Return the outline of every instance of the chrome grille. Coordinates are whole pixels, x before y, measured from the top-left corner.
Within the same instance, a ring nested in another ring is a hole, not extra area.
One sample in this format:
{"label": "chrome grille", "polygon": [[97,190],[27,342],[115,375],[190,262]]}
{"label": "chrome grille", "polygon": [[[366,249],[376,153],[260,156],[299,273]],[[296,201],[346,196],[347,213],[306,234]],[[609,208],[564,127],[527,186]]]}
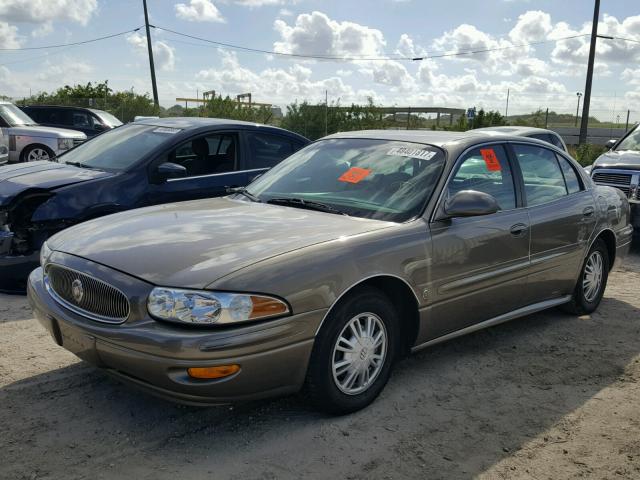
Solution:
{"label": "chrome grille", "polygon": [[47,285],[55,298],[69,308],[79,313],[95,320],[112,323],[122,323],[128,318],[130,309],[127,297],[119,290],[104,282],[82,273],[56,264],[48,264],[46,267]]}
{"label": "chrome grille", "polygon": [[606,173],[602,172],[602,173],[599,172],[594,174],[593,180],[597,183],[602,183],[616,185],[630,185],[632,176],[631,174]]}
{"label": "chrome grille", "polygon": [[81,139],[78,139],[74,138],[73,141],[73,146],[75,147],[83,143],[84,143],[85,140]]}
{"label": "chrome grille", "polygon": [[640,172],[632,171],[628,171],[621,169],[598,169],[593,172],[592,177],[593,180],[596,184],[613,187],[617,188],[623,192],[627,198],[637,200],[637,195],[639,176]]}

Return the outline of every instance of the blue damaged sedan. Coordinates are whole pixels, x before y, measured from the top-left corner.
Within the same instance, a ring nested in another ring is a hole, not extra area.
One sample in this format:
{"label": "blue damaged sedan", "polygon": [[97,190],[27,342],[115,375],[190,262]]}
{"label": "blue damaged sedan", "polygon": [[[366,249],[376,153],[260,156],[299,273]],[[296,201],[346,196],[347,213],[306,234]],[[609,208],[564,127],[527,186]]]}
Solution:
{"label": "blue damaged sedan", "polygon": [[226,195],[229,189],[246,185],[257,176],[309,143],[306,138],[279,128],[231,120],[204,118],[168,118],[144,120],[126,125],[100,135],[60,156],[57,162],[32,162],[0,167],[0,291],[23,291],[30,271],[38,266],[38,256],[41,245],[51,235],[72,225],[108,214],[150,205]]}

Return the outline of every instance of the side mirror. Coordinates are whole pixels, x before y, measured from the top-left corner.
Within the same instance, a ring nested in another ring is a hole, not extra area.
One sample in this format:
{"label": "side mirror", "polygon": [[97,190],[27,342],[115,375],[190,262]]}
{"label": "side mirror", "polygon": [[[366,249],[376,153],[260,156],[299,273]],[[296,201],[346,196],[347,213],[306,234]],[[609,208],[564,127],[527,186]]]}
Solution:
{"label": "side mirror", "polygon": [[444,205],[444,210],[445,216],[449,218],[458,217],[467,217],[487,215],[495,213],[499,211],[499,206],[495,198],[487,193],[471,190],[464,190],[457,193],[446,201]]}
{"label": "side mirror", "polygon": [[611,150],[615,144],[616,144],[618,140],[616,139],[611,139],[607,141],[605,145],[607,149],[607,150]]}
{"label": "side mirror", "polygon": [[157,169],[157,176],[158,180],[162,181],[173,178],[181,178],[187,176],[187,170],[184,166],[171,162],[166,162],[159,165]]}

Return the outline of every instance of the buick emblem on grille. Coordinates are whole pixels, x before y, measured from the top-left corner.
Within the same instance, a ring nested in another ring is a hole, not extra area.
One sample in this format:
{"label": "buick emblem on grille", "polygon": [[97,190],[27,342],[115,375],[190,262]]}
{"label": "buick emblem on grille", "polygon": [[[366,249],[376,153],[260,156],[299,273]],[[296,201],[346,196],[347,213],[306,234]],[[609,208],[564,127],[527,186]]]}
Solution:
{"label": "buick emblem on grille", "polygon": [[76,279],[72,282],[71,286],[72,294],[74,300],[78,303],[80,303],[84,295],[84,290],[83,285],[80,279]]}

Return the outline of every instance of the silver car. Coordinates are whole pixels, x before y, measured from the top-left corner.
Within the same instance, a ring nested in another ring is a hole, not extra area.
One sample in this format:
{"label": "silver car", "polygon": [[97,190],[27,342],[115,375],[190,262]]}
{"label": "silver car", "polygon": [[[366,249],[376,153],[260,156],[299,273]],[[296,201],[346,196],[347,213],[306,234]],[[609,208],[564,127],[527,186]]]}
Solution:
{"label": "silver car", "polygon": [[28,293],[36,315],[58,344],[123,380],[158,395],[191,404],[220,404],[289,393],[304,389],[317,408],[338,414],[354,411],[367,406],[383,389],[397,360],[415,350],[557,305],[577,315],[595,311],[604,293],[610,268],[628,252],[631,236],[628,201],[618,189],[595,186],[575,161],[547,142],[513,136],[488,136],[480,132],[366,131],[332,135],[303,148],[248,186],[225,198],[162,205],[111,215],[67,229],[48,240],[41,251],[41,266],[30,275]]}
{"label": "silver car", "polygon": [[[0,128],[3,137],[7,139],[8,149],[8,161],[12,163],[48,160],[54,160],[57,156],[87,140],[86,135],[82,132],[60,128],[40,126],[25,113],[13,104],[5,101],[0,101]],[[2,146],[0,146],[0,164],[2,161]]]}

